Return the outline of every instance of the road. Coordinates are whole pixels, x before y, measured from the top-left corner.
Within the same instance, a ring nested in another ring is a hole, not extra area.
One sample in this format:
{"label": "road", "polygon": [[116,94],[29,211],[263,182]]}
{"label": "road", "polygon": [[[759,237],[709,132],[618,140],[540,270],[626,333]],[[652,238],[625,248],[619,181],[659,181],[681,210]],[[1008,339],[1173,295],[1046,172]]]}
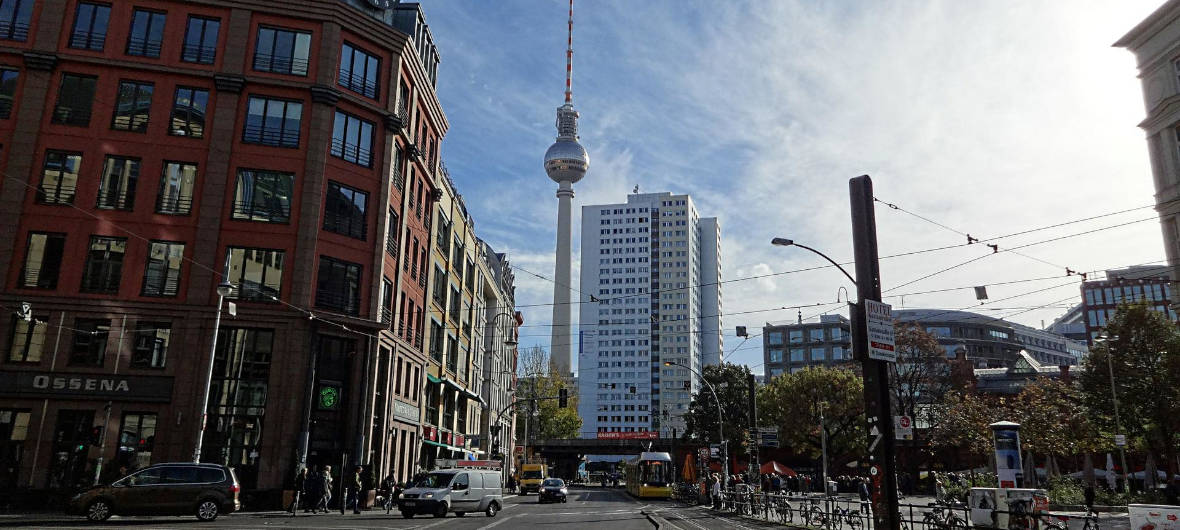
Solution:
{"label": "road", "polygon": [[538,505],[536,495],[512,496],[505,499],[503,510],[491,519],[482,514],[470,514],[460,519],[451,514],[441,520],[426,515],[405,520],[397,511],[387,515],[382,511],[367,511],[359,515],[334,513],[312,515],[300,513],[296,518],[285,512],[243,512],[220,517],[211,524],[200,523],[193,517],[113,517],[104,524],[89,523],[82,517],[48,514],[25,516],[0,516],[0,527],[28,527],[65,529],[124,528],[239,528],[310,529],[327,530],[363,528],[466,530],[489,529],[549,528],[559,526],[581,530],[589,528],[608,528],[612,530],[651,530],[656,527],[643,512],[652,510],[653,506],[668,507],[671,503],[638,502],[627,495],[624,490],[595,487],[576,487],[570,489],[568,503]]}

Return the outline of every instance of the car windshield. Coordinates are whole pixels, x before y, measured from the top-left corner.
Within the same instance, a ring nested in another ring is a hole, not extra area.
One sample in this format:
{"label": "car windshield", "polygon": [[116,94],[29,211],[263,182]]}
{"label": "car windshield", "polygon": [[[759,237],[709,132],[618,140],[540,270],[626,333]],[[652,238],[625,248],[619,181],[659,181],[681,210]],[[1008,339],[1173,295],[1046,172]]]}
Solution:
{"label": "car windshield", "polygon": [[540,470],[527,470],[522,472],[522,478],[527,479],[537,479],[542,478],[542,474]]}
{"label": "car windshield", "polygon": [[414,485],[415,487],[430,488],[442,488],[449,485],[454,476],[454,473],[429,473],[418,480]]}
{"label": "car windshield", "polygon": [[563,481],[559,479],[546,479],[542,484],[543,486],[548,487],[564,487]]}

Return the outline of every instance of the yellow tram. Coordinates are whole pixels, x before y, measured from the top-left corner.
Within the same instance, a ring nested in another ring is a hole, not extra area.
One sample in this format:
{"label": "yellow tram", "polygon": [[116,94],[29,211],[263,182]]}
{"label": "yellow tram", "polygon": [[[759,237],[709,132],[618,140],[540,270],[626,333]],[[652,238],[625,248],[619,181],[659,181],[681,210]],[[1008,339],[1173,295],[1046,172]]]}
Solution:
{"label": "yellow tram", "polygon": [[672,495],[672,488],[674,472],[670,454],[666,452],[642,452],[637,457],[624,461],[624,477],[626,489],[630,495],[640,498],[651,498],[670,499]]}

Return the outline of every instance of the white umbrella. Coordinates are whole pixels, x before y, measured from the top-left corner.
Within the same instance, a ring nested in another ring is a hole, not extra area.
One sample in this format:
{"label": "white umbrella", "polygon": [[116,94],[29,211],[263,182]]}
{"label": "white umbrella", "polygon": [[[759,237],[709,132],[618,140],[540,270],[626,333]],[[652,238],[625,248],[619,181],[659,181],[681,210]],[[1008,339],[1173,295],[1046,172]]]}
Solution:
{"label": "white umbrella", "polygon": [[1105,477],[1109,488],[1113,491],[1116,487],[1116,480],[1114,472],[1114,466],[1112,454],[1108,453],[1107,456]]}

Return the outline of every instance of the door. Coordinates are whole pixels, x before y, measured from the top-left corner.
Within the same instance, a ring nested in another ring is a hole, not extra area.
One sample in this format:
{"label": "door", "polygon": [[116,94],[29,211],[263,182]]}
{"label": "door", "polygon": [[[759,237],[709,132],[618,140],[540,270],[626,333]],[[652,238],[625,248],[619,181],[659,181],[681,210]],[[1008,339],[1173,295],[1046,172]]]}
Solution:
{"label": "door", "polygon": [[178,465],[165,467],[161,484],[158,489],[158,509],[161,513],[176,514],[187,514],[196,506],[197,498],[200,494],[203,487],[199,482],[198,475],[198,467]]}
{"label": "door", "polygon": [[117,486],[113,489],[116,508],[119,513],[138,514],[155,513],[160,502],[160,496],[158,492],[163,482],[163,467],[153,467],[138,472],[118,482]]}
{"label": "door", "polygon": [[470,479],[471,473],[462,472],[456,474],[451,483],[451,489],[452,511],[473,511],[478,500],[473,501],[473,497]]}
{"label": "door", "polygon": [[94,410],[59,410],[56,421],[53,438],[53,451],[49,475],[49,487],[54,489],[73,490],[93,484],[93,472],[87,475],[89,447],[93,441],[91,434],[94,420]]}

